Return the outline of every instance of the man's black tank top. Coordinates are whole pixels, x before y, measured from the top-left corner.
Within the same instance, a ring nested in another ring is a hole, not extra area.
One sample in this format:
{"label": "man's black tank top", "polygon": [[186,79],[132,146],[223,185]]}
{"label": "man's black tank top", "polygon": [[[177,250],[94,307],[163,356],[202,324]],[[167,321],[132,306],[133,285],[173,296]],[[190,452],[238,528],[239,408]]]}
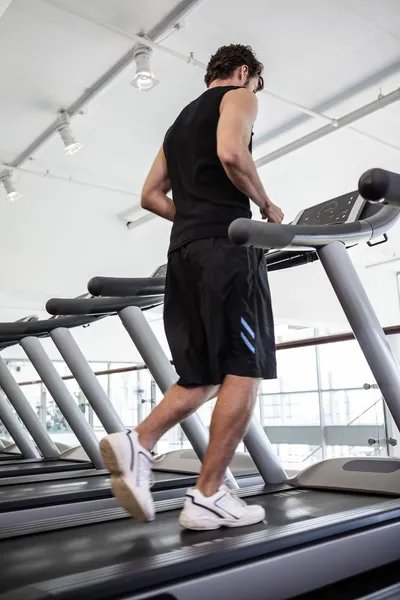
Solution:
{"label": "man's black tank top", "polygon": [[[239,88],[235,86],[222,86],[209,89],[197,99],[189,104],[180,114],[165,136],[164,149],[176,212],[172,229],[169,252],[195,240],[214,237],[227,237],[229,224],[238,217],[251,218],[250,201],[229,179],[217,155],[217,129],[220,113],[220,103],[226,92]],[[251,152],[251,139],[248,147]]]}

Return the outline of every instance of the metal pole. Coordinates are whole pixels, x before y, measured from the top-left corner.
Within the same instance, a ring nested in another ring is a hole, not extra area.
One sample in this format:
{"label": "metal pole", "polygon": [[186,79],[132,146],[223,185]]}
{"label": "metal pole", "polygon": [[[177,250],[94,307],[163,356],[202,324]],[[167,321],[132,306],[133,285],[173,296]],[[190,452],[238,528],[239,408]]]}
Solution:
{"label": "metal pole", "polygon": [[42,454],[46,458],[57,458],[60,454],[57,447],[47,432],[44,425],[38,418],[34,410],[6,365],[3,359],[0,356],[0,385],[21,420]]}
{"label": "metal pole", "polygon": [[341,304],[351,327],[356,337],[397,426],[400,427],[400,370],[393,352],[363,286],[343,244],[339,242],[333,242],[317,251],[322,264]]}
{"label": "metal pole", "polygon": [[126,428],[111,403],[107,395],[103,389],[69,330],[65,328],[58,328],[50,332],[50,336],[75,378],[77,382],[107,433],[112,433],[126,431]]}
{"label": "metal pole", "polygon": [[[119,316],[122,322],[153,377],[163,394],[165,394],[170,387],[176,383],[178,377],[141,310],[137,307],[130,306],[120,311]],[[199,416],[195,413],[186,419],[180,424],[184,432],[200,461],[203,461],[208,446],[209,438],[208,432],[201,420]],[[239,487],[230,470],[227,470],[226,476],[226,480],[233,489]]]}
{"label": "metal pole", "polygon": [[49,357],[44,350],[38,339],[33,337],[28,337],[23,339],[20,343],[65,418],[71,427],[76,436],[95,468],[100,469],[104,469],[99,449],[99,444],[94,432],[86,420],[83,414],[69,392]]}
{"label": "metal pole", "polygon": [[264,156],[259,158],[256,162],[256,167],[261,167],[309,144],[328,135],[337,130],[347,127],[358,120],[370,115],[395,102],[400,99],[400,88],[388,94],[380,97],[374,101],[336,120],[334,126],[331,124],[324,126]]}
{"label": "metal pole", "polygon": [[17,417],[12,410],[4,394],[0,394],[0,419],[3,424],[13,439],[16,445],[24,458],[39,459],[42,457],[35,446],[28,437],[21,425]]}
{"label": "metal pole", "polygon": [[318,395],[319,414],[320,420],[321,440],[322,459],[323,461],[326,457],[327,442],[326,437],[326,424],[324,407],[321,375],[320,354],[320,346],[315,346],[315,353],[316,367]]}

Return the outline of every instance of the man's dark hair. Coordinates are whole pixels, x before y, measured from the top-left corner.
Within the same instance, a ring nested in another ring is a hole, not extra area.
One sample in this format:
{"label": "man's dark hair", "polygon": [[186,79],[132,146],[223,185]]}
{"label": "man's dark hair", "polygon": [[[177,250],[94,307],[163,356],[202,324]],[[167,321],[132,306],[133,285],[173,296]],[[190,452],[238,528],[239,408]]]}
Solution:
{"label": "man's dark hair", "polygon": [[262,63],[256,59],[256,55],[249,45],[232,44],[220,47],[211,58],[208,64],[205,77],[205,82],[208,87],[215,79],[228,79],[233,73],[235,69],[241,66],[246,65],[248,69],[249,78],[259,76],[259,85],[257,91],[263,90],[263,80],[261,76],[264,67]]}

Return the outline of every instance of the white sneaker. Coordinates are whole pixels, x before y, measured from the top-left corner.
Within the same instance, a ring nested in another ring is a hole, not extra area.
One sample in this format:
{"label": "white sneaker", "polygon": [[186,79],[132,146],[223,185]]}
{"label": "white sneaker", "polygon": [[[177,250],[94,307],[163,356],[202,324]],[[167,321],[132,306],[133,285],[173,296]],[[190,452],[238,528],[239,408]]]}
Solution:
{"label": "white sneaker", "polygon": [[113,494],[121,505],[135,518],[140,521],[152,521],[155,517],[154,503],[150,490],[150,478],[153,459],[151,454],[140,445],[136,431],[127,431],[108,435],[100,441],[100,450],[104,465],[111,472],[111,483]]}
{"label": "white sneaker", "polygon": [[227,486],[222,485],[217,493],[210,497],[205,497],[199,490],[195,488],[188,490],[184,507],[180,515],[179,522],[183,528],[195,530],[208,530],[217,529],[221,527],[236,527],[247,526],[264,521],[266,515],[263,507],[258,505],[248,505],[240,498],[232,494],[231,490]]}

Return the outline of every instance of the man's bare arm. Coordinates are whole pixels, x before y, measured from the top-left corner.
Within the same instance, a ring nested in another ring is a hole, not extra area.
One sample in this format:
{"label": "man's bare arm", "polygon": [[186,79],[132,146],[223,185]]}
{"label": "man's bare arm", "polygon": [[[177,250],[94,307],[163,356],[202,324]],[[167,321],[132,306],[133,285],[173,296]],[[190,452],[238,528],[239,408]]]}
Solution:
{"label": "man's bare arm", "polygon": [[142,189],[141,202],[141,207],[172,222],[175,216],[175,206],[171,198],[167,195],[171,190],[171,184],[169,178],[166,160],[163,148],[161,148],[153,164]]}
{"label": "man's bare arm", "polygon": [[272,203],[267,194],[261,181],[251,154],[248,148],[252,130],[257,114],[258,107],[257,100],[254,93],[247,89],[232,90],[226,94],[221,102],[220,115],[217,132],[217,150],[218,156],[229,178],[235,186],[259,206],[262,216],[274,222],[282,222],[283,214],[279,208]]}

